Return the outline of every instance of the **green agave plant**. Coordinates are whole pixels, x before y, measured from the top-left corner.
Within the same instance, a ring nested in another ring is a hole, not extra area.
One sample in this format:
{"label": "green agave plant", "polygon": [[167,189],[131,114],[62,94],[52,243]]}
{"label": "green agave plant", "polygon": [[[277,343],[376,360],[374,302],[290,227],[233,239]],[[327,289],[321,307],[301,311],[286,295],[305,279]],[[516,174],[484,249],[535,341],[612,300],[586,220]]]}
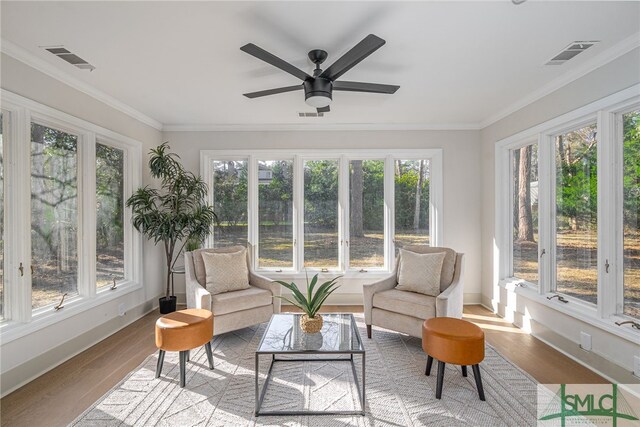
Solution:
{"label": "green agave plant", "polygon": [[315,274],[309,283],[308,275],[306,278],[307,284],[307,295],[305,296],[298,288],[294,282],[288,283],[281,281],[273,281],[278,283],[291,291],[295,302],[286,297],[278,296],[277,297],[299,308],[310,318],[314,318],[324,302],[334,291],[338,289],[340,285],[336,283],[341,276],[336,277],[319,285],[314,295],[314,289],[318,281],[318,274]]}

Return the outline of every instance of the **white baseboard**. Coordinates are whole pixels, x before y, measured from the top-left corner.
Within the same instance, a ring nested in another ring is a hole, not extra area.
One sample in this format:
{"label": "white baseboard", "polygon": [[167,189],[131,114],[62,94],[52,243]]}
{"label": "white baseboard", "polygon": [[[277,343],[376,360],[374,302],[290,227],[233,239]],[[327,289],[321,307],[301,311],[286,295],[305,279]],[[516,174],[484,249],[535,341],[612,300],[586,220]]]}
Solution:
{"label": "white baseboard", "polygon": [[158,308],[158,299],[157,297],[126,311],[124,322],[122,317],[114,317],[99,326],[73,338],[58,346],[16,367],[5,372],[1,375],[0,388],[0,398],[5,396],[91,347],[141,318],[150,312]]}

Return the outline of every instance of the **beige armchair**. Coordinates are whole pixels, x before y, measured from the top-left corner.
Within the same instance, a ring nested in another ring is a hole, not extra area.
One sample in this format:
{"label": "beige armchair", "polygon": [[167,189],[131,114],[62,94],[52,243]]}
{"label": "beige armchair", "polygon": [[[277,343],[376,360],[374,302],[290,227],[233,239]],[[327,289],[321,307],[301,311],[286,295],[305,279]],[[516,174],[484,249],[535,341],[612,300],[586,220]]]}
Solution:
{"label": "beige armchair", "polygon": [[204,308],[212,311],[214,315],[214,335],[217,335],[268,321],[274,313],[280,313],[281,300],[273,297],[281,294],[281,286],[264,277],[257,274],[251,269],[248,252],[247,257],[250,287],[246,289],[213,295],[206,290],[206,273],[201,253],[204,252],[225,253],[236,252],[243,249],[242,245],[224,248],[208,249],[202,249],[185,253],[185,273],[187,308]]}
{"label": "beige armchair", "polygon": [[446,253],[442,269],[440,287],[440,294],[436,297],[395,289],[401,260],[397,259],[395,269],[389,277],[375,283],[364,285],[363,289],[364,299],[364,311],[368,337],[371,338],[372,325],[378,326],[407,334],[418,338],[422,338],[422,324],[426,319],[434,317],[448,317],[461,318],[463,306],[463,255],[448,248],[432,247],[421,245],[405,246],[403,249],[421,254],[442,252]]}

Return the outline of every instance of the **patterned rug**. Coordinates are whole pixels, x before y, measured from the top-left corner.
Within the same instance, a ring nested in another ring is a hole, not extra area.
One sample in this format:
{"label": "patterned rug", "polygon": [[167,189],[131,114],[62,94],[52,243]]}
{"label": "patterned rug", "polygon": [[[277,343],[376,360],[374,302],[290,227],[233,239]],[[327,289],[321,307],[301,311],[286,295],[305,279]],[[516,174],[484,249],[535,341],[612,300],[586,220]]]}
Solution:
{"label": "patterned rug", "polygon": [[[480,364],[486,402],[479,401],[471,369],[467,378],[463,377],[459,367],[447,365],[442,400],[435,399],[437,363],[429,377],[424,375],[426,360],[419,339],[375,328],[372,341],[366,338],[362,315],[355,315],[366,350],[366,416],[253,416],[255,400],[254,381],[254,354],[265,328],[265,324],[215,337],[212,343],[216,370],[208,371],[204,349],[193,350],[187,368],[185,389],[179,387],[178,353],[166,353],[162,377],[155,379],[157,353],[153,355],[73,422],[73,426],[251,426],[255,425],[326,426],[354,425],[359,426],[524,426],[536,424],[536,381],[501,356],[495,349],[487,344],[485,360]],[[299,363],[275,363],[273,377],[262,410],[338,409],[345,410],[359,409],[358,399],[349,362],[303,362]],[[261,358],[261,383],[265,379],[269,361],[267,356]]]}

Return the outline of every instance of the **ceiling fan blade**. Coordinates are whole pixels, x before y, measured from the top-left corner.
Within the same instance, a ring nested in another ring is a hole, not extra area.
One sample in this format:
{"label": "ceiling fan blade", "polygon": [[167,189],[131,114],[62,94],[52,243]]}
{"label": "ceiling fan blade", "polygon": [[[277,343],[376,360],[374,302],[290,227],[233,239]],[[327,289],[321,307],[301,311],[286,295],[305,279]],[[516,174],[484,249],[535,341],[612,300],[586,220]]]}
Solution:
{"label": "ceiling fan blade", "polygon": [[393,94],[401,87],[396,85],[392,85],[369,83],[358,82],[342,81],[338,81],[333,83],[333,90],[342,91],[365,92],[372,93],[389,94]]}
{"label": "ceiling fan blade", "polygon": [[240,49],[245,52],[280,69],[304,81],[304,80],[312,78],[308,74],[289,63],[283,60],[259,47],[251,43],[243,46]]}
{"label": "ceiling fan blade", "polygon": [[303,88],[303,84],[299,84],[299,85],[283,87],[266,90],[242,94],[246,97],[251,99],[265,96],[288,92],[299,90]]}
{"label": "ceiling fan blade", "polygon": [[320,77],[334,81],[375,51],[385,44],[386,41],[372,34],[370,34],[336,61],[328,68],[321,73]]}
{"label": "ceiling fan blade", "polygon": [[325,113],[330,112],[330,106],[325,106],[327,107],[317,108],[317,113]]}

